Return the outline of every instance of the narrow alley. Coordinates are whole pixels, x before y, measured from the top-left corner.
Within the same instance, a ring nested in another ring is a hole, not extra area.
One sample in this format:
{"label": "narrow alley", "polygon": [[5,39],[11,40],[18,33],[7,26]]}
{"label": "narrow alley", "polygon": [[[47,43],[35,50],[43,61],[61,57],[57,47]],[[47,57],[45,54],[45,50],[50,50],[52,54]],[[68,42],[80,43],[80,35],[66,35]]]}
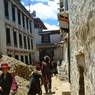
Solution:
{"label": "narrow alley", "polygon": [[43,90],[43,95],[71,95],[70,90],[70,86],[69,82],[65,81],[61,81],[58,76],[54,76],[52,79],[52,90],[51,94],[44,94],[44,87]]}

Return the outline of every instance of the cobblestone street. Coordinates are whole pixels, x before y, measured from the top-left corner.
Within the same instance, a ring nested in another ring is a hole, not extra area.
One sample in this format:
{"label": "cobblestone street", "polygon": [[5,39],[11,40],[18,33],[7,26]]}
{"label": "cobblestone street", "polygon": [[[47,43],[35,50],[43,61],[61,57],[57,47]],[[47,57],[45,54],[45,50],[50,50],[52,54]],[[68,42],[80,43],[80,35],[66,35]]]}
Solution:
{"label": "cobblestone street", "polygon": [[[66,81],[61,81],[58,76],[54,76],[52,79],[52,93],[50,94],[44,94],[45,92],[43,87],[42,89],[43,91],[43,95],[66,95],[70,95],[70,84]],[[69,94],[67,94],[67,93],[68,93]]]}

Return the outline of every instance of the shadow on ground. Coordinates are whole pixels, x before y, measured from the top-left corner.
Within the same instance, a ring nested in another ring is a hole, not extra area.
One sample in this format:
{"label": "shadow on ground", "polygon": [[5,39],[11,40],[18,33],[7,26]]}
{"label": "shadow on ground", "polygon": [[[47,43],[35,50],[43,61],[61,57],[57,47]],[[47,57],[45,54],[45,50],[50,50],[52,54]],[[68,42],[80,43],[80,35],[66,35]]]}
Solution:
{"label": "shadow on ground", "polygon": [[42,93],[45,95],[51,95],[55,94],[55,92],[52,92],[48,93]]}

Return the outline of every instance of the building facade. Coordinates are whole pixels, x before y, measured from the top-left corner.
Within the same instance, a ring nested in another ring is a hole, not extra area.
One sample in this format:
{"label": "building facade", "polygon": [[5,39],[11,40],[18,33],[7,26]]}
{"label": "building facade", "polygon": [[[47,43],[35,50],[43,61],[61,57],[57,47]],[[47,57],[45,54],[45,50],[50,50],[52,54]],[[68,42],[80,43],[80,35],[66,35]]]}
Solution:
{"label": "building facade", "polygon": [[60,45],[63,49],[63,53],[61,62],[63,69],[65,68],[65,70],[64,70],[63,70],[65,75],[63,75],[67,77],[65,78],[68,78],[69,83],[70,81],[70,41],[69,37],[70,39],[69,34],[69,19],[68,4],[68,0],[58,0],[60,1],[59,4],[59,13],[57,14],[58,16],[59,25],[62,37],[61,38]]}
{"label": "building facade", "polygon": [[71,47],[71,83],[72,95],[95,95],[95,63],[95,1],[93,0],[67,0],[69,1],[69,5],[70,23],[70,43],[72,43],[70,49]]}
{"label": "building facade", "polygon": [[32,54],[34,54],[33,51],[34,53],[33,46],[33,38],[32,33],[34,30],[33,20],[31,15],[20,2],[20,0],[0,0],[0,49],[2,53],[6,55],[11,56],[22,61],[27,64],[30,64],[31,62],[31,60],[34,55]]}
{"label": "building facade", "polygon": [[39,61],[39,50],[37,46],[37,44],[40,44],[41,42],[41,36],[38,34],[44,30],[42,29],[47,29],[43,22],[42,22],[40,18],[35,17],[33,18],[34,24],[34,32],[32,33],[33,35],[34,41],[33,39],[35,53],[34,60]]}
{"label": "building facade", "polygon": [[53,57],[56,61],[58,58],[59,57],[62,55],[58,56],[57,42],[58,43],[59,42],[61,38],[60,34],[60,30],[42,30],[44,31],[40,31],[39,34],[40,39],[38,43],[37,44],[37,48],[39,51],[39,57],[40,61],[42,61],[44,56],[48,55],[49,56],[53,59]]}
{"label": "building facade", "polygon": [[[68,10],[69,20],[69,31],[68,38],[69,42],[68,47],[70,50],[69,54],[70,60],[70,68],[68,68],[69,74],[68,72],[71,85],[71,95],[94,95],[95,93],[95,60],[95,27],[95,1],[91,0],[60,0],[60,8],[61,6],[60,14],[62,14],[62,10],[64,13],[65,2],[68,1],[68,6],[69,12]],[[58,19],[61,20],[60,25],[60,26],[64,28],[64,19],[62,22],[62,19]],[[63,15],[59,17],[61,18],[64,14],[63,12]],[[63,36],[63,37],[64,38],[66,36]],[[64,34],[64,32],[62,33]]]}

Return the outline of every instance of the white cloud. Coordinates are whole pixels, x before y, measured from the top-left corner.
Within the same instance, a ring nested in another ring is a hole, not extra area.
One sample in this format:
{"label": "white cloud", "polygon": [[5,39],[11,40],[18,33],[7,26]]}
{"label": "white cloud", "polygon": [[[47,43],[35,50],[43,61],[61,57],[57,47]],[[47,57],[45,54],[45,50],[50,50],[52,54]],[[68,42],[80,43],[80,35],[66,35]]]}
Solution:
{"label": "white cloud", "polygon": [[55,25],[47,24],[49,23],[44,23],[47,28],[48,29],[52,30],[59,29],[59,27]]}
{"label": "white cloud", "polygon": [[[34,9],[36,12],[36,16],[40,18],[42,19],[40,20],[46,20],[50,19],[57,20],[58,6],[58,4],[56,4],[60,1],[58,0],[35,0],[36,1],[42,1],[38,3],[37,3],[33,5],[33,4],[30,5],[30,9],[32,13]],[[53,23],[52,24],[44,23],[48,29],[59,29],[59,27]],[[41,2],[46,2],[47,1],[47,5]],[[26,7],[29,11],[29,6],[27,6]],[[35,1],[33,0],[31,0],[31,1]]]}
{"label": "white cloud", "polygon": [[39,1],[44,2],[48,2],[48,0],[30,0],[33,1]]}
{"label": "white cloud", "polygon": [[[58,6],[56,5],[58,4],[52,1],[48,1],[48,5],[46,5],[42,3],[38,3],[34,5],[30,5],[30,7],[31,13],[34,9],[36,12],[37,17],[41,18],[42,19],[46,19],[44,20],[49,19],[57,19],[57,8]],[[29,11],[29,6],[27,6],[26,7]]]}
{"label": "white cloud", "polygon": [[24,2],[21,1],[22,5],[24,5]]}

